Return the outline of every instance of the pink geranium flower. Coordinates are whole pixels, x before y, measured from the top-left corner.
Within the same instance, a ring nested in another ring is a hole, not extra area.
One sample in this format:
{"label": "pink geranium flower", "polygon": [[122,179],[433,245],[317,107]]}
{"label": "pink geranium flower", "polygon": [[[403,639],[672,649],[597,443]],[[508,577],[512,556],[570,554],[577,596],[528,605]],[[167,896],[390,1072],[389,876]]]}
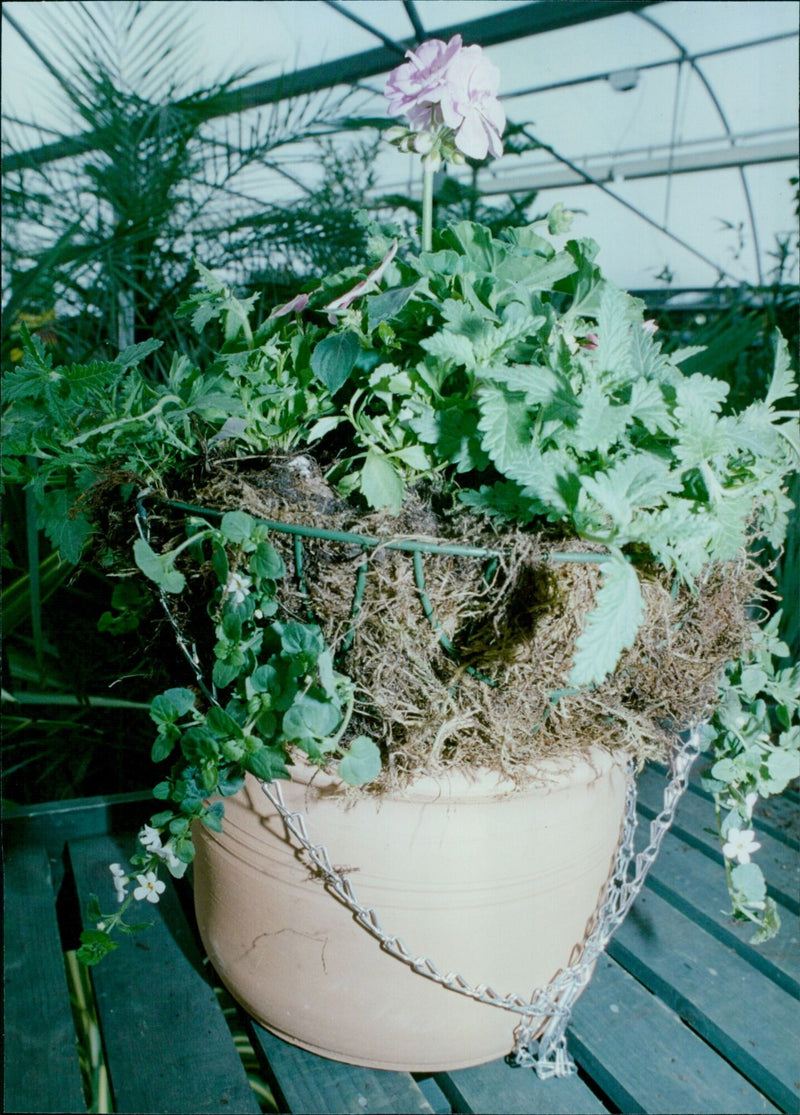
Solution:
{"label": "pink geranium flower", "polygon": [[442,89],[446,83],[449,64],[462,48],[462,37],[456,33],[446,45],[442,40],[432,39],[421,44],[416,51],[405,52],[409,61],[395,68],[388,77],[384,92],[389,101],[388,112],[390,116],[406,115],[414,129],[424,129],[441,122],[441,116],[437,111]]}
{"label": "pink geranium flower", "polygon": [[479,46],[470,46],[460,50],[448,67],[447,78],[441,94],[441,110],[443,122],[455,131],[455,143],[462,153],[472,158],[483,159],[490,152],[496,158],[502,154],[501,136],[506,122],[505,113],[497,97],[499,85],[499,70],[483,54]]}
{"label": "pink geranium flower", "polygon": [[484,57],[480,46],[463,47],[461,35],[455,35],[446,43],[437,39],[429,40],[405,55],[409,59],[390,73],[384,91],[389,102],[388,111],[391,116],[406,115],[413,129],[428,133],[443,125],[452,130],[456,147],[465,155],[478,159],[485,158],[489,152],[496,157],[502,154],[501,134],[505,126],[505,114],[497,97],[499,70]]}

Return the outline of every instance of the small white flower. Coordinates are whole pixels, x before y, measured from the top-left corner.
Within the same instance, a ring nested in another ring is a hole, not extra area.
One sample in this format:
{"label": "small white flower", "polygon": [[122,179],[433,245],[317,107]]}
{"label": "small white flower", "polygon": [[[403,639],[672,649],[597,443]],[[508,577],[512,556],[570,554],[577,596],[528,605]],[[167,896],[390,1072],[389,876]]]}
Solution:
{"label": "small white flower", "polygon": [[231,572],[228,577],[225,587],[226,594],[232,598],[234,604],[242,604],[249,593],[252,585],[252,579],[242,574]]}
{"label": "small white flower", "polygon": [[757,792],[753,791],[746,796],[744,804],[747,817],[751,819],[755,806],[760,798]]}
{"label": "small white flower", "polygon": [[750,862],[752,854],[762,846],[755,839],[755,835],[752,829],[741,830],[732,826],[728,831],[727,840],[722,849],[725,858],[734,859],[740,864],[746,864]]}
{"label": "small white flower", "polygon": [[138,835],[139,842],[146,850],[157,854],[161,848],[161,843],[160,834],[158,830],[148,825],[144,825]]}
{"label": "small white flower", "polygon": [[118,903],[122,903],[127,895],[126,884],[131,881],[120,864],[116,863],[110,865],[110,870],[112,874],[115,891]]}
{"label": "small white flower", "polygon": [[176,878],[181,878],[185,874],[188,865],[183,861],[179,859],[175,852],[172,843],[168,842],[160,851],[156,853],[165,863],[172,876]]}
{"label": "small white flower", "polygon": [[155,873],[151,871],[144,874],[137,875],[137,883],[139,884],[134,891],[134,899],[138,901],[145,900],[154,904],[158,902],[160,894],[166,889],[166,884],[162,881],[158,879]]}

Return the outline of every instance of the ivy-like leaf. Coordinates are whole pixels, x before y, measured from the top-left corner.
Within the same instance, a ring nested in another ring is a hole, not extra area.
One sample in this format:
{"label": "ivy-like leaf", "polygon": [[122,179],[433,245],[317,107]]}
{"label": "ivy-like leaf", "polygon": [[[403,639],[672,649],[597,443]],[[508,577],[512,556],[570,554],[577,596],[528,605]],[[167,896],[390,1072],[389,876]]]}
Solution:
{"label": "ivy-like leaf", "polygon": [[280,555],[271,544],[263,541],[258,543],[255,552],[251,555],[249,564],[250,570],[256,577],[263,579],[276,580],[284,577],[286,572],[284,563]]}
{"label": "ivy-like leaf", "polygon": [[335,732],[341,721],[341,710],[329,698],[321,699],[308,694],[300,694],[293,705],[284,714],[282,728],[284,738],[288,741],[302,741],[310,739],[317,741],[324,740]]}
{"label": "ivy-like leaf", "polygon": [[338,764],[338,773],[343,780],[354,786],[360,786],[373,780],[379,775],[381,768],[381,759],[380,750],[373,740],[366,736],[360,735],[353,740],[347,752]]}
{"label": "ivy-like leaf", "polygon": [[361,351],[361,344],[356,333],[348,331],[326,337],[316,345],[311,356],[311,368],[315,376],[329,391],[332,396],[342,387],[351,374]]}
{"label": "ivy-like leaf", "polygon": [[156,554],[144,539],[138,538],[134,544],[134,559],[140,571],[166,592],[173,594],[181,593],[185,586],[185,578],[182,573],[174,568],[169,554],[162,555]]}
{"label": "ivy-like leaf", "polygon": [[285,763],[285,754],[281,749],[269,748],[263,745],[243,759],[243,765],[246,769],[257,777],[267,781],[271,781],[277,778],[289,779],[290,775]]}
{"label": "ivy-like leaf", "polygon": [[151,703],[149,715],[157,725],[174,723],[192,709],[195,703],[195,697],[191,690],[184,688],[172,688],[155,697]]}
{"label": "ivy-like leaf", "polygon": [[254,522],[251,516],[241,511],[231,511],[224,514],[220,523],[220,530],[227,541],[235,545],[240,545],[249,539],[253,528]]}

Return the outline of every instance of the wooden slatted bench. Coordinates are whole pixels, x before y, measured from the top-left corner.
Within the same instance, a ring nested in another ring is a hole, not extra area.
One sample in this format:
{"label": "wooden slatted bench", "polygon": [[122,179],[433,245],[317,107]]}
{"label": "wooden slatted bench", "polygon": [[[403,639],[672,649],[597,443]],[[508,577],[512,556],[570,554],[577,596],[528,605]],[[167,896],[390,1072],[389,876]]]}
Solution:
{"label": "wooden slatted bench", "polygon": [[[128,938],[93,974],[97,1013],[116,1112],[356,1112],[588,1113],[593,1112],[713,1113],[800,1112],[800,906],[798,890],[799,845],[786,830],[799,803],[796,793],[767,804],[759,824],[760,860],[781,910],[781,936],[757,949],[747,943],[748,932],[725,917],[726,897],[710,801],[695,784],[686,795],[648,883],[577,1006],[568,1039],[580,1073],[568,1079],[540,1081],[531,1070],[509,1068],[502,1060],[475,1068],[423,1077],[340,1065],[292,1047],[250,1022],[250,1037],[276,1105],[260,1104],[245,1073],[194,929],[187,888],[170,886],[152,913],[157,924],[144,935]],[[64,950],[76,947],[79,914],[91,892],[109,891],[108,862],[125,860],[148,807],[142,794],[33,806],[5,820],[5,1112],[86,1112],[65,975]],[[663,783],[658,769],[649,769],[640,779],[640,816],[645,821],[657,812]]]}

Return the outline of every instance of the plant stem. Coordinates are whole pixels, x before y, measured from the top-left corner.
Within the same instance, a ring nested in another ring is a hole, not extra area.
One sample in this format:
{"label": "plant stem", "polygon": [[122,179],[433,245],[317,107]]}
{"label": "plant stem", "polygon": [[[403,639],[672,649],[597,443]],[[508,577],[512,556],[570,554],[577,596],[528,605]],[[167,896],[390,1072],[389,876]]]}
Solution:
{"label": "plant stem", "polygon": [[127,415],[85,432],[66,443],[66,448],[74,448],[80,445],[93,436],[102,435],[122,426],[148,420],[161,411],[167,403],[181,404],[182,400],[176,395],[169,394],[161,397],[155,405],[145,412],[137,415]]}
{"label": "plant stem", "polygon": [[433,190],[434,172],[432,166],[427,162],[423,162],[423,169],[422,222],[421,239],[422,251],[432,251],[433,200]]}

